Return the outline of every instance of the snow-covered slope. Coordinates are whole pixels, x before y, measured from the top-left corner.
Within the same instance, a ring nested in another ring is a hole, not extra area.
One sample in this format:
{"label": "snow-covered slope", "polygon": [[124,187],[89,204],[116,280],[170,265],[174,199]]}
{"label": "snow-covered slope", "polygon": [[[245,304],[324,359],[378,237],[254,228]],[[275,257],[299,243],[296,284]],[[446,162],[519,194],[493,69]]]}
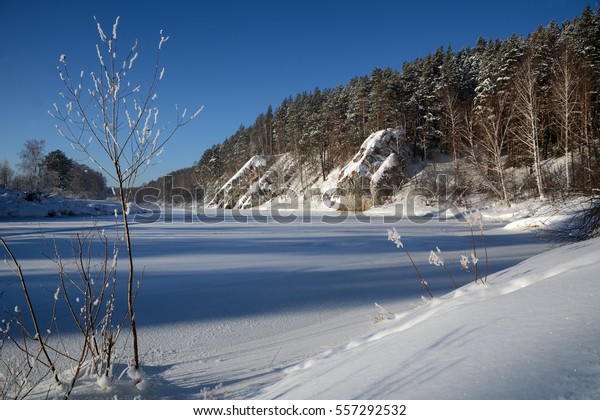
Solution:
{"label": "snow-covered slope", "polygon": [[[335,214],[313,214],[311,218],[283,224],[247,221],[228,217],[219,223],[185,223],[182,212],[175,223],[133,224],[138,264],[145,268],[144,283],[137,302],[144,359],[142,363],[151,387],[142,392],[119,378],[128,353],[119,358],[111,389],[99,389],[94,378],[82,380],[72,398],[200,399],[205,398],[367,398],[372,399],[485,398],[600,398],[600,317],[597,266],[600,261],[600,239],[548,251],[511,268],[516,263],[547,248],[528,234],[502,229],[491,223],[484,224],[490,255],[490,270],[505,270],[489,277],[488,285],[472,284],[472,273],[459,272],[458,259],[472,241],[464,222],[435,220],[420,224],[404,220],[394,223],[437,298],[418,304],[423,290],[406,257],[386,239],[386,225],[375,215],[369,224],[350,217],[341,223],[327,223]],[[38,222],[1,221],[1,229],[23,265],[33,293],[50,310],[53,302],[47,290],[54,290],[57,279],[52,262],[41,255],[48,245],[40,235],[57,237],[59,243],[82,228],[82,218],[46,218]],[[20,303],[20,288],[9,269],[0,271],[1,304],[8,308]],[[429,251],[439,245],[461,289],[447,294],[451,286],[444,271],[427,263]],[[375,302],[398,315],[374,326],[368,318],[376,313]],[[114,218],[99,219],[98,228],[113,236]],[[64,340],[68,339],[66,319],[61,319]],[[46,387],[31,397],[46,398]]]}
{"label": "snow-covered slope", "polygon": [[287,377],[261,394],[259,398],[310,399],[556,399],[573,398],[600,399],[600,280],[597,274],[600,263],[600,239],[549,251],[491,277],[487,286],[473,283],[411,311],[400,315],[384,330],[307,360],[287,370]]}

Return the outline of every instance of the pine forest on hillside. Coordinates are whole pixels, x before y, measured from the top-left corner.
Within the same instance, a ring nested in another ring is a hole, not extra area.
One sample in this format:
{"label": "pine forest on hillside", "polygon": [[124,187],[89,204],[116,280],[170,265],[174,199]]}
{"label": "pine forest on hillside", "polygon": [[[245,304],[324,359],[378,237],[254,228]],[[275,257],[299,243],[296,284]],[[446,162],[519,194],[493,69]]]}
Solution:
{"label": "pine forest on hillside", "polygon": [[[505,40],[478,39],[475,46],[456,51],[441,47],[433,53],[405,64],[401,70],[375,68],[369,76],[356,76],[347,85],[301,93],[286,99],[274,109],[270,106],[248,127],[242,126],[230,137],[206,150],[195,166],[172,173],[171,185],[204,192],[204,201],[209,202],[223,185],[252,157],[258,155],[273,157],[289,154],[302,174],[307,171],[322,179],[349,161],[369,135],[379,129],[398,128],[405,132],[409,158],[413,164],[440,161],[453,162],[447,174],[455,185],[471,192],[482,192],[507,203],[520,198],[565,196],[572,193],[589,194],[600,179],[600,11],[587,7],[578,17],[561,25],[553,22],[524,37],[514,35]],[[510,176],[516,168],[527,169],[527,177]],[[164,179],[159,179],[147,185],[162,188]]]}

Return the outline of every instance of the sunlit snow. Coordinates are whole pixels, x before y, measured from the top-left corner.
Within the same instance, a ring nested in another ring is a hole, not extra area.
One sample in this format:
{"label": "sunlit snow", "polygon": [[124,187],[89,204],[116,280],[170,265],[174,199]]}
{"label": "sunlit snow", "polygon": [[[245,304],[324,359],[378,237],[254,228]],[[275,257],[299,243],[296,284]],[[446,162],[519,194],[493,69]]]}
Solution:
{"label": "sunlit snow", "polygon": [[[547,251],[548,243],[536,239],[529,231],[503,229],[507,222],[492,222],[507,216],[501,208],[482,212],[491,272],[487,284],[475,283],[473,271],[460,270],[461,255],[470,255],[472,240],[468,224],[454,219],[406,219],[385,223],[395,207],[383,207],[357,217],[334,212],[309,211],[280,224],[266,214],[208,211],[188,224],[181,209],[173,214],[173,222],[137,223],[133,226],[135,262],[145,272],[137,305],[143,372],[129,371],[126,355],[121,355],[111,384],[105,379],[85,381],[74,392],[72,398],[160,398],[177,399],[222,398],[362,398],[367,399],[494,398],[600,398],[600,331],[596,267],[600,258],[600,240]],[[36,301],[48,311],[58,290],[56,268],[45,254],[54,241],[67,252],[65,239],[96,224],[102,235],[116,241],[114,216],[77,216],[68,218],[0,219],[0,230],[21,263]],[[8,269],[0,271],[1,304],[5,307],[23,306],[19,283]],[[435,299],[423,298],[422,284],[402,251],[388,243],[388,230],[396,231],[432,290]],[[428,262],[432,249],[444,250],[444,263],[458,284],[456,291],[444,270]],[[133,389],[122,385],[132,374],[144,379]],[[67,342],[71,333],[66,321],[61,333]]]}

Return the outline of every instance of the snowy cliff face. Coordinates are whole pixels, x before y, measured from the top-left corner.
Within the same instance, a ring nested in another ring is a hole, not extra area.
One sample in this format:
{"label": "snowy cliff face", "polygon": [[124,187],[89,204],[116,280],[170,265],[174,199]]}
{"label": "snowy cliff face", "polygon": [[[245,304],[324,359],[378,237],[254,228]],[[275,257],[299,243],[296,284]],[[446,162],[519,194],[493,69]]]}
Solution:
{"label": "snowy cliff face", "polygon": [[406,156],[408,156],[405,131],[400,129],[387,129],[378,131],[370,135],[363,143],[360,149],[349,163],[343,167],[340,173],[337,186],[341,190],[350,191],[362,190],[360,194],[362,197],[369,196],[369,203],[357,206],[355,194],[346,194],[350,199],[345,203],[348,210],[362,210],[366,207],[381,204],[392,195],[395,188],[400,185],[404,176],[403,163]]}
{"label": "snowy cliff face", "polygon": [[238,208],[245,203],[247,203],[247,195],[258,188],[258,182],[261,178],[266,168],[268,160],[266,156],[257,155],[250,158],[238,172],[225,183],[217,192],[215,196],[209,204],[209,207],[213,207],[229,209]]}
{"label": "snowy cliff face", "polygon": [[404,130],[398,129],[386,129],[371,134],[363,143],[353,159],[342,168],[333,168],[332,173],[340,174],[331,186],[331,180],[320,180],[315,183],[310,175],[313,171],[306,164],[301,175],[295,157],[288,153],[277,156],[254,156],[230,179],[221,187],[208,205],[210,207],[230,209],[246,209],[261,205],[283,195],[288,195],[290,188],[299,198],[309,188],[324,190],[323,185],[337,188],[338,194],[345,209],[350,210],[364,210],[374,205],[382,204],[393,196],[393,192],[402,182],[405,177],[404,162],[409,153]]}
{"label": "snowy cliff face", "polygon": [[230,209],[245,209],[255,207],[286,193],[292,182],[297,175],[297,168],[290,154],[286,153],[276,157],[254,156],[231,178],[219,190],[207,206],[212,207]]}
{"label": "snowy cliff face", "polygon": [[399,157],[397,153],[391,153],[383,162],[371,177],[370,184],[370,190],[374,206],[375,205],[384,204],[386,200],[391,199],[395,188],[400,185],[404,178],[403,159]]}
{"label": "snowy cliff face", "polygon": [[400,141],[403,141],[403,133],[398,130],[381,130],[371,134],[363,143],[360,148],[351,161],[341,171],[339,178],[340,183],[353,180],[365,179],[369,179],[373,173],[377,170],[389,155],[397,151]]}
{"label": "snowy cliff face", "polygon": [[297,171],[295,163],[290,154],[286,153],[278,157],[268,169],[264,170],[262,176],[248,188],[239,198],[235,207],[237,209],[244,209],[258,206],[279,196],[285,194],[290,185],[290,183]]}

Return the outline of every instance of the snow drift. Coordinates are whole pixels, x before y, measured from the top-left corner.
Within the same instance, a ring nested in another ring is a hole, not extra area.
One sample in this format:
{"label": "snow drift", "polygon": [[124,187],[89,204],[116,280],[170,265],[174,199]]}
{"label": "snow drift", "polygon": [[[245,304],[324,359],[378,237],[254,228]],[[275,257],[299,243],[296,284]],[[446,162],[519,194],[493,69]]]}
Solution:
{"label": "snow drift", "polygon": [[488,285],[470,284],[456,291],[399,316],[384,330],[307,360],[288,369],[286,378],[261,394],[259,398],[311,399],[600,399],[600,307],[597,302],[600,288],[596,269],[600,263],[600,240],[593,240],[546,252],[490,277]]}

